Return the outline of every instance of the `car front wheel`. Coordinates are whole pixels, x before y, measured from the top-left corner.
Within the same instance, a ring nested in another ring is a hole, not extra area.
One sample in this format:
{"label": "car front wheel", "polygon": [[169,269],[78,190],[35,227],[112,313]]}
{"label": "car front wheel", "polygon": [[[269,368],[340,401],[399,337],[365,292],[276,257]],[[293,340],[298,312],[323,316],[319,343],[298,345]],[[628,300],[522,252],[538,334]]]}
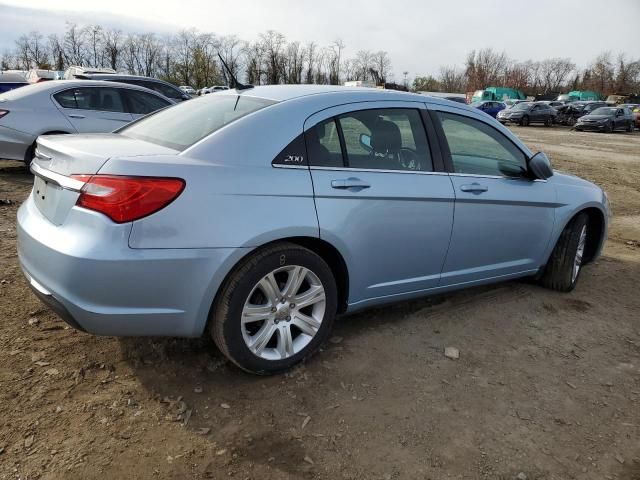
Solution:
{"label": "car front wheel", "polygon": [[223,286],[215,305],[210,322],[212,336],[220,351],[243,370],[259,374],[271,374],[281,372],[290,368],[316,352],[330,333],[337,309],[337,286],[331,270],[324,260],[312,251],[293,244],[284,243],[260,250],[241,263],[230,276]]}
{"label": "car front wheel", "polygon": [[574,218],[565,228],[560,236],[554,249],[540,278],[540,283],[544,286],[551,289],[564,292],[568,292],[574,289],[579,277],[582,267],[587,240],[588,226],[588,217],[586,213],[581,213]]}

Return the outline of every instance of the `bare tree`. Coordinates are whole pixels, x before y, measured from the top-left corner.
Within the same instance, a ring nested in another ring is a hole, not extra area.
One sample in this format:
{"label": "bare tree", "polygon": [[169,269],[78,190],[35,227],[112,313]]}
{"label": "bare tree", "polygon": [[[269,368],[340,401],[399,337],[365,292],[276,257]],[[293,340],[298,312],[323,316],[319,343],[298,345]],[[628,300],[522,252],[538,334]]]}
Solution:
{"label": "bare tree", "polygon": [[307,66],[305,76],[305,83],[309,84],[314,82],[314,68],[317,61],[317,45],[312,41],[307,44],[305,50],[306,58],[306,62]]}
{"label": "bare tree", "polygon": [[120,30],[112,29],[104,32],[104,53],[106,57],[108,66],[116,71],[119,67],[119,65],[122,47],[122,33]]}
{"label": "bare tree", "polygon": [[509,60],[505,53],[499,53],[495,52],[490,48],[477,51],[473,50],[467,57],[466,66],[467,90],[473,90],[482,89],[492,84],[500,83],[501,78],[508,66]]}
{"label": "bare tree", "polygon": [[68,65],[82,65],[86,64],[87,54],[86,29],[81,27],[74,23],[67,23],[64,39],[64,46],[65,58]]}
{"label": "bare tree", "polygon": [[87,28],[87,35],[91,53],[91,65],[95,67],[100,67],[104,66],[104,59],[103,30],[100,25],[93,25],[88,27]]}
{"label": "bare tree", "polygon": [[559,91],[564,84],[571,73],[575,68],[575,65],[567,58],[552,58],[550,59],[546,59],[540,62],[540,70],[541,86],[545,92],[550,92]]}
{"label": "bare tree", "polygon": [[464,92],[466,82],[464,72],[453,66],[449,66],[447,67],[441,67],[440,71],[439,82],[443,92],[460,93]]}
{"label": "bare tree", "polygon": [[379,51],[372,54],[371,58],[371,62],[372,68],[376,70],[379,76],[380,80],[382,84],[386,83],[388,78],[391,73],[391,61],[387,52],[385,51]]}

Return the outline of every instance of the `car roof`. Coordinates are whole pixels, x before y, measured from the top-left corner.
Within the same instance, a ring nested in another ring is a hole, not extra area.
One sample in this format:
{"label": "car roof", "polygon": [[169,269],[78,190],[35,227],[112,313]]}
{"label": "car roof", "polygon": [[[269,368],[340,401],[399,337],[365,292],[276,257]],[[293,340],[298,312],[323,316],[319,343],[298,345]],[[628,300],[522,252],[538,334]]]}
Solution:
{"label": "car roof", "polygon": [[13,100],[33,95],[44,94],[54,91],[61,90],[67,88],[94,86],[113,87],[118,87],[143,91],[152,93],[166,99],[171,103],[174,103],[159,93],[149,89],[135,85],[116,82],[110,82],[99,80],[52,80],[52,81],[33,83],[11,91]]}
{"label": "car roof", "polygon": [[241,90],[233,89],[220,91],[216,96],[229,95],[237,95],[260,98],[280,102],[295,100],[303,101],[306,99],[311,100],[320,96],[326,97],[327,104],[339,105],[341,102],[346,103],[373,101],[408,101],[435,104],[467,109],[471,111],[476,111],[473,107],[443,98],[395,90],[363,87],[351,87],[335,85],[314,85],[273,85],[257,86]]}

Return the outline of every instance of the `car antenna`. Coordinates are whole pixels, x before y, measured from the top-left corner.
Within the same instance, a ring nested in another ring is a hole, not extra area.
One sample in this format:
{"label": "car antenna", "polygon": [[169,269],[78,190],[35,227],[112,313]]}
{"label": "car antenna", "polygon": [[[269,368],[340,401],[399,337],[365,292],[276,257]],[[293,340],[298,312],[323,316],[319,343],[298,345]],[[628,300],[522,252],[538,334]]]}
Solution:
{"label": "car antenna", "polygon": [[254,86],[250,84],[245,85],[239,82],[223,59],[219,52],[218,56],[228,75],[231,80],[231,83],[230,87],[238,90],[242,90],[254,88]]}

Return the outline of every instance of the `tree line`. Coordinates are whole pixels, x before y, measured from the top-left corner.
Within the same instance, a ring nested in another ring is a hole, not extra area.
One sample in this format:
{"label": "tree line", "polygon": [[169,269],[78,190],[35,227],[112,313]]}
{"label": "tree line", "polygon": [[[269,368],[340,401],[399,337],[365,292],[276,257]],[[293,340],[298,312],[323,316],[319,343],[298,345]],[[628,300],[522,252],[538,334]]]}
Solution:
{"label": "tree line", "polygon": [[[159,36],[153,33],[124,33],[120,30],[105,28],[99,25],[82,25],[67,23],[64,33],[45,36],[35,31],[20,36],[15,42],[15,48],[0,55],[0,70],[37,68],[63,70],[72,65],[111,68],[119,72],[162,78],[178,85],[190,85],[196,88],[229,83],[227,72],[221,67],[218,55],[222,57],[234,76],[242,82],[257,84],[301,83],[340,84],[347,80],[359,80],[383,83],[393,79],[391,58],[386,51],[359,50],[351,58],[345,55],[346,45],[339,39],[325,46],[312,42],[289,41],[282,33],[271,30],[262,33],[253,41],[245,41],[234,35],[223,36],[194,30],[183,30],[173,35]],[[640,59],[630,59],[623,53],[615,55],[610,52],[601,53],[586,67],[580,68],[568,58],[554,58],[537,61],[516,61],[503,53],[488,48],[470,51],[463,66],[442,66],[438,76],[417,76],[409,86],[405,71],[405,86],[420,91],[469,92],[493,85],[517,88],[529,94],[574,90],[594,90],[603,94],[640,92]]]}
{"label": "tree line", "polygon": [[476,91],[491,85],[515,88],[529,94],[552,92],[565,92],[575,90],[591,90],[606,95],[614,93],[640,93],[640,59],[628,59],[625,53],[615,55],[610,52],[603,52],[590,62],[587,67],[580,68],[568,58],[552,58],[539,61],[528,60],[524,62],[519,62],[501,53],[488,48],[470,52],[467,57],[464,67],[450,66],[441,67],[439,76],[422,76],[414,78],[413,89],[423,91],[462,92]]}
{"label": "tree line", "polygon": [[64,34],[45,35],[35,31],[20,36],[15,42],[15,49],[0,55],[0,70],[15,69],[27,70],[33,68],[63,70],[72,65],[111,68],[119,72],[161,78],[180,85],[190,85],[196,88],[229,83],[229,79],[219,60],[219,53],[233,74],[239,81],[254,84],[304,83],[339,84],[346,80],[385,81],[391,74],[391,62],[387,51],[360,50],[351,58],[345,57],[345,44],[339,39],[326,46],[322,46],[313,41],[305,43],[287,40],[283,34],[272,30],[259,34],[255,41],[244,41],[234,35],[222,36],[190,30],[183,30],[174,35],[160,36],[153,33],[124,33],[120,30],[105,28],[99,25],[84,26],[67,22]]}

